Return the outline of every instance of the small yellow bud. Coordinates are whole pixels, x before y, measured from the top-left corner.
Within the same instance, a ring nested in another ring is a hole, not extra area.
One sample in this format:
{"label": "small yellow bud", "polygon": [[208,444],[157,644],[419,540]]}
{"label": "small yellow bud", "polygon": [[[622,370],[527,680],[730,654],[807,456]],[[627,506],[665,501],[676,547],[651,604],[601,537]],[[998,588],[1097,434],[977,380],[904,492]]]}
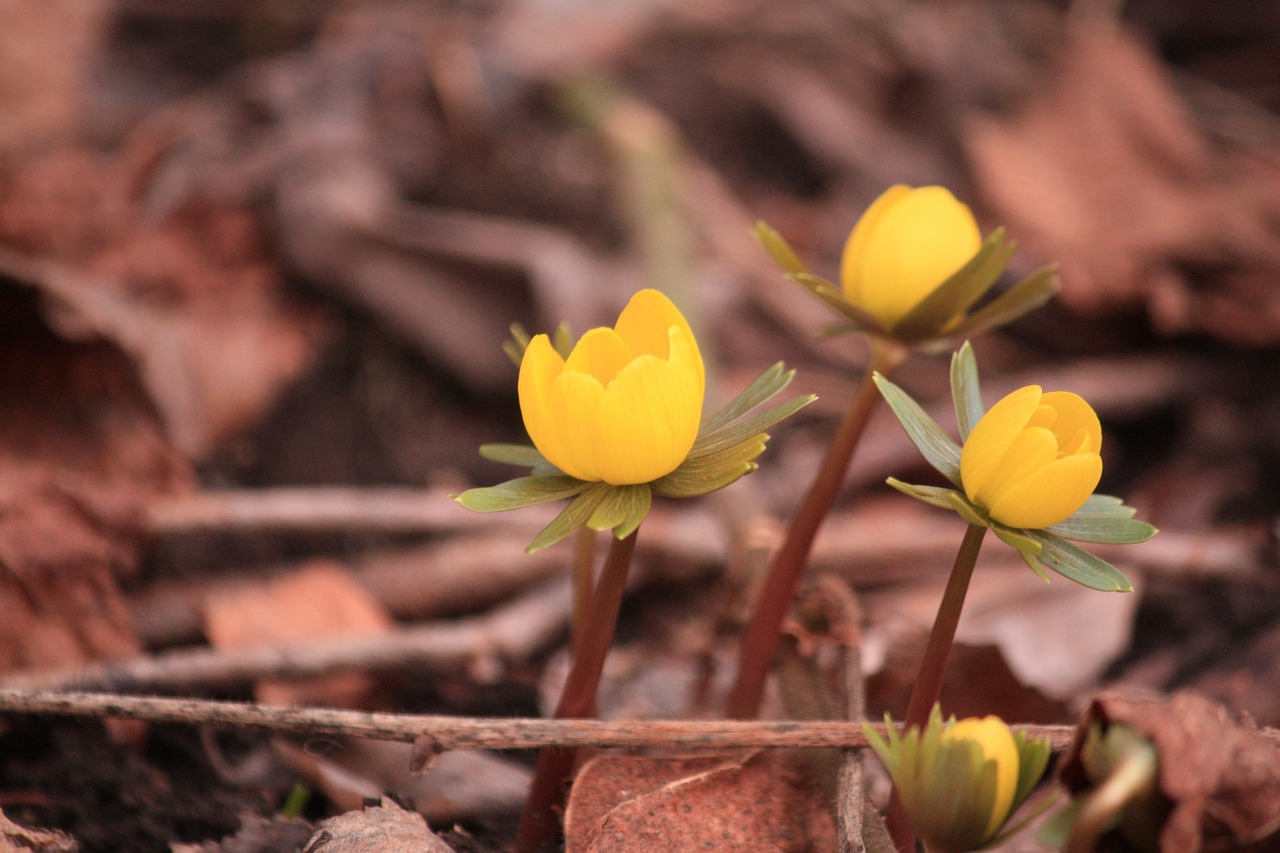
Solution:
{"label": "small yellow bud", "polygon": [[995,763],[996,771],[996,781],[995,796],[990,817],[985,830],[986,837],[992,837],[1009,816],[1017,786],[1019,771],[1019,755],[1013,736],[1008,726],[998,717],[988,716],[983,718],[967,718],[951,724],[944,729],[942,736],[943,742],[958,742],[969,741],[978,744],[984,761]]}
{"label": "small yellow bud", "polygon": [[1039,386],[1027,386],[1012,393],[994,405],[976,424],[962,449],[959,475],[968,499],[986,510],[993,519],[1013,528],[1040,529],[1064,520],[1078,510],[1098,486],[1102,472],[1100,423],[1095,412],[1080,396],[1066,392],[1043,392]]}
{"label": "small yellow bud", "polygon": [[887,717],[888,739],[883,739],[869,726],[865,728],[870,743],[892,778],[906,817],[917,835],[932,853],[965,853],[982,849],[998,841],[1010,817],[1024,803],[1043,774],[1051,753],[1046,739],[1028,741],[1022,734],[1015,735],[1003,721],[993,716],[944,721],[936,704],[925,726],[898,732]]}
{"label": "small yellow bud", "polygon": [[878,197],[858,221],[847,240],[841,262],[841,285],[849,302],[878,318],[890,330],[980,250],[982,243],[981,234],[970,209],[941,186],[914,188],[896,184]]}
{"label": "small yellow bud", "polygon": [[614,328],[602,327],[590,330],[579,340],[566,360],[558,354],[546,335],[536,335],[528,344],[521,362],[518,389],[523,420],[533,443],[546,459],[574,478],[617,485],[648,483],[674,470],[687,457],[698,432],[705,389],[705,371],[696,341],[685,318],[665,295],[652,289],[638,292],[622,312]]}

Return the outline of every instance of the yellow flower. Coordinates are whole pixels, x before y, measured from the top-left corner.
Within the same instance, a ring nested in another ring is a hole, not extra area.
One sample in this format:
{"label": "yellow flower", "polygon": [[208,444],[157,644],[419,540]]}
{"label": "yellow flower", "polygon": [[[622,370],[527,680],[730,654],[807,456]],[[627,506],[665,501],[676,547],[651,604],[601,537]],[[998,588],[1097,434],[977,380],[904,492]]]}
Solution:
{"label": "yellow flower", "polygon": [[1006,396],[981,417],[963,446],[960,463],[960,479],[968,499],[986,510],[992,519],[1014,528],[1043,528],[1066,519],[1084,504],[1099,483],[1102,471],[1100,422],[1092,408],[1080,396],[1066,392],[1042,392],[1041,386],[1027,386]]}
{"label": "yellow flower", "polygon": [[887,739],[881,737],[872,726],[863,726],[869,743],[888,771],[900,798],[905,817],[930,853],[962,853],[983,849],[998,841],[1010,817],[1028,798],[1043,775],[1051,754],[1048,739],[1029,740],[1021,733],[1015,734],[1002,720],[993,716],[944,721],[936,703],[926,724],[900,733],[886,715]]}
{"label": "yellow flower", "polygon": [[878,197],[858,221],[847,240],[841,261],[841,284],[848,301],[880,320],[890,330],[980,250],[983,240],[971,210],[941,186],[914,188],[896,184]]}
{"label": "yellow flower", "polygon": [[666,296],[655,290],[642,290],[631,299],[613,328],[594,328],[581,337],[567,359],[560,357],[545,334],[532,338],[521,361],[518,389],[524,424],[536,448],[554,465],[576,479],[628,486],[650,482],[674,470],[687,456],[698,432],[705,389],[705,371],[696,341],[685,318]]}
{"label": "yellow flower", "polygon": [[941,737],[944,742],[972,742],[978,744],[983,762],[992,762],[995,766],[995,794],[991,813],[984,834],[988,838],[992,837],[1009,816],[1019,779],[1019,753],[1010,728],[995,715],[982,718],[967,718],[946,726]]}

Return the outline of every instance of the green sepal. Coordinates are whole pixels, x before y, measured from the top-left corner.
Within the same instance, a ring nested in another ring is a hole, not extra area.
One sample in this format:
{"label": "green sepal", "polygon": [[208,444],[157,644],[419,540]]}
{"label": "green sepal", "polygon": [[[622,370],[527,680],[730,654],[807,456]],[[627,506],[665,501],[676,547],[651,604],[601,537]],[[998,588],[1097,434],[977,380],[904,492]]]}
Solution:
{"label": "green sepal", "polygon": [[960,497],[959,493],[951,489],[933,486],[909,484],[891,477],[885,481],[891,487],[906,495],[922,502],[941,509],[954,510],[953,496]]}
{"label": "green sepal", "polygon": [[493,486],[470,489],[454,497],[457,502],[468,509],[480,512],[495,512],[521,508],[559,500],[579,494],[588,488],[590,484],[562,474],[558,475],[521,477]]}
{"label": "green sepal", "polygon": [[1052,578],[1047,570],[1038,560],[1036,556],[1022,551],[1018,551],[1019,555],[1024,562],[1032,571],[1038,577],[1046,583],[1051,583]]}
{"label": "green sepal", "polygon": [[1070,518],[1075,519],[1095,519],[1099,518],[1112,519],[1124,519],[1133,518],[1136,514],[1136,509],[1124,504],[1121,498],[1102,494],[1093,494],[1084,503]]}
{"label": "green sepal", "polygon": [[951,334],[947,326],[988,292],[1006,268],[1013,252],[1013,244],[1007,238],[1003,228],[996,228],[983,242],[979,250],[969,261],[935,289],[893,327],[892,334],[896,339],[909,342]]}
{"label": "green sepal", "polygon": [[977,364],[973,349],[969,341],[965,341],[953,356],[950,371],[950,382],[957,422],[962,442],[967,440],[973,428],[985,413],[985,408],[982,402]]}
{"label": "green sepal", "polygon": [[817,399],[815,395],[810,394],[795,398],[758,414],[746,420],[700,436],[695,442],[686,458],[686,462],[714,454],[751,439],[762,431],[788,417]]}
{"label": "green sepal", "polygon": [[[509,328],[511,337],[503,343],[502,348],[504,352],[517,367],[521,365],[525,351],[532,338],[522,324],[513,322]],[[572,336],[571,328],[567,322],[561,322],[549,337],[553,347],[561,357],[567,359],[572,351],[574,343]]]}
{"label": "green sepal", "polygon": [[524,353],[530,341],[531,337],[523,325],[517,322],[510,325],[509,330],[511,337],[501,345],[504,352],[517,368],[521,365]]}
{"label": "green sepal", "polygon": [[522,467],[533,468],[551,464],[537,449],[531,446],[506,443],[488,443],[480,446],[479,453],[482,458],[490,461]]}
{"label": "green sepal", "polygon": [[786,370],[782,362],[777,362],[763,372],[732,400],[719,411],[702,422],[699,429],[699,437],[704,436],[722,429],[781,392],[792,380],[795,374],[795,370]]}
{"label": "green sepal", "polygon": [[1028,739],[1024,732],[1015,731],[1013,735],[1019,755],[1019,774],[1012,806],[1010,810],[1010,815],[1026,800],[1043,777],[1052,754],[1052,747],[1048,738]]}
{"label": "green sepal", "polygon": [[1027,531],[1011,527],[993,521],[989,524],[996,536],[1001,540],[1026,556],[1037,557],[1042,553],[1043,545],[1030,536]]}
{"label": "green sepal", "polygon": [[1135,544],[1148,540],[1158,532],[1157,528],[1149,523],[1133,518],[1112,518],[1092,516],[1072,517],[1045,528],[1049,532],[1069,540],[1105,544]]}
{"label": "green sepal", "polygon": [[634,532],[647,515],[651,505],[652,492],[649,483],[634,485],[612,486],[608,489],[603,499],[587,521],[586,526],[594,530],[612,530],[615,538],[622,539]]}
{"label": "green sepal", "polygon": [[1040,563],[1061,575],[1088,588],[1104,591],[1128,592],[1134,589],[1125,575],[1109,563],[1081,549],[1058,536],[1044,530],[1026,530],[1026,534],[1038,542],[1042,549],[1037,558]]}
{"label": "green sepal", "polygon": [[1048,266],[1037,271],[962,320],[946,333],[951,337],[970,336],[1001,326],[1006,325],[1047,303],[1060,289],[1056,266]]}
{"label": "green sepal", "polygon": [[808,272],[787,273],[786,278],[800,285],[831,308],[846,317],[855,329],[875,336],[891,336],[890,331],[880,319],[851,302],[840,287],[827,280]]}
{"label": "green sepal", "polygon": [[962,493],[953,491],[948,497],[950,508],[958,514],[969,524],[981,527],[994,527],[994,523],[983,509],[971,502]]}
{"label": "green sepal", "polygon": [[535,552],[558,542],[588,523],[612,487],[602,482],[582,483],[584,488],[534,539],[525,549],[527,553]]}
{"label": "green sepal", "polygon": [[877,373],[873,380],[912,441],[931,465],[956,486],[960,486],[960,464],[961,448],[908,394],[885,377]]}
{"label": "green sepal", "polygon": [[776,264],[787,274],[808,273],[808,268],[799,258],[790,245],[777,231],[763,221],[757,221],[752,233]]}
{"label": "green sepal", "polygon": [[664,497],[697,497],[727,486],[756,469],[755,459],[762,453],[769,436],[764,432],[715,453],[687,460],[675,470],[652,483],[653,490]]}

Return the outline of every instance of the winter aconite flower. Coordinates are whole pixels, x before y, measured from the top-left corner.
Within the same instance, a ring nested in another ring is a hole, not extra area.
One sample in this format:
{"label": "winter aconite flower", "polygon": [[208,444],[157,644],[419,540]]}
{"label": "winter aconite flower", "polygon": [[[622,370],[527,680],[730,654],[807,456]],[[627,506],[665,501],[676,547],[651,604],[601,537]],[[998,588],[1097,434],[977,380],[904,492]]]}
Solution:
{"label": "winter aconite flower", "polygon": [[502,511],[570,498],[571,502],[530,544],[529,551],[546,547],[582,527],[612,531],[619,540],[634,532],[649,510],[653,493],[674,498],[700,496],[728,485],[753,470],[769,436],[765,430],[814,400],[810,394],[752,415],[752,411],[784,389],[794,375],[779,364],[767,370],[721,411],[705,420],[701,417],[706,375],[697,343],[686,319],[668,297],[651,288],[635,294],[612,327],[593,328],[573,345],[564,326],[553,339],[544,334],[530,338],[516,327],[506,349],[519,363],[518,393],[523,420],[534,446],[484,445],[480,451],[487,459],[531,468],[530,474],[492,487],[473,488],[456,497],[461,504],[476,511]]}
{"label": "winter aconite flower", "polygon": [[845,243],[840,270],[840,282],[847,300],[881,321],[889,330],[978,253],[983,241],[973,214],[944,187],[934,186],[915,188],[896,184],[877,198],[858,221]]}
{"label": "winter aconite flower", "polygon": [[907,347],[934,347],[947,340],[1007,324],[1047,301],[1058,288],[1055,269],[1046,266],[980,307],[976,304],[995,286],[1012,257],[1013,246],[999,227],[983,239],[971,210],[944,187],[894,185],[879,196],[861,216],[847,238],[842,255],[838,286],[812,273],[778,232],[758,222],[755,235],[784,273],[844,317],[845,328],[866,333],[876,341]]}
{"label": "winter aconite flower", "polygon": [[638,292],[622,312],[614,328],[599,327],[586,333],[565,359],[553,347],[547,335],[537,335],[528,344],[521,363],[518,389],[523,420],[534,445],[549,462],[576,479],[626,485],[650,482],[674,470],[690,452],[699,427],[705,387],[705,371],[698,347],[687,321],[666,295],[652,289]]}
{"label": "winter aconite flower", "polygon": [[1015,733],[1000,719],[993,716],[944,721],[936,705],[926,726],[899,734],[887,717],[888,741],[867,726],[867,737],[898,789],[905,815],[929,853],[961,853],[981,849],[999,841],[1010,816],[1022,805],[1043,775],[1051,752],[1048,740],[1028,740],[1020,733]]}
{"label": "winter aconite flower", "polygon": [[1144,541],[1156,533],[1155,527],[1134,518],[1135,511],[1117,498],[1093,493],[1102,474],[1100,423],[1092,408],[1081,397],[1069,392],[1043,392],[1039,386],[1028,386],[1010,394],[986,412],[981,399],[977,367],[972,348],[966,342],[952,359],[951,384],[957,420],[964,443],[963,449],[903,390],[880,375],[875,382],[913,442],[931,465],[953,483],[955,489],[909,484],[890,478],[891,486],[925,503],[955,511],[972,525],[991,529],[1002,541],[1017,549],[1029,567],[1047,580],[1046,567],[1085,586],[1101,590],[1128,591],[1133,587],[1116,568],[1065,540],[1124,545]]}
{"label": "winter aconite flower", "polygon": [[1097,486],[1102,474],[1100,421],[1090,405],[1077,395],[1069,392],[1043,392],[1040,386],[1027,386],[1012,393],[994,405],[979,421],[963,445],[959,472],[968,500],[986,509],[993,519],[1014,528],[1042,528],[1064,520],[1082,506]]}

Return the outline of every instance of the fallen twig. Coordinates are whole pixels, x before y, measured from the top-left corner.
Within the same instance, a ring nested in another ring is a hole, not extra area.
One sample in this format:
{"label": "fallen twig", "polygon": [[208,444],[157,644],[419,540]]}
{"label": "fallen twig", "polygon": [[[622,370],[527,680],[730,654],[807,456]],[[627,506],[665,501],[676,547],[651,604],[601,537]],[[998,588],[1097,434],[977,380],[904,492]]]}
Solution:
{"label": "fallen twig", "polygon": [[[123,696],[110,694],[0,689],[0,712],[88,717],[108,717],[158,722],[247,727],[310,735],[348,736],[418,743],[431,750],[560,748],[660,748],[695,749],[864,747],[867,743],[861,724],[841,721],[609,721],[566,719],[487,718],[377,713],[334,709],[273,706],[192,699]],[[1066,747],[1074,731],[1073,726],[1014,726],[1031,737],[1048,737],[1056,750]]]}
{"label": "fallen twig", "polygon": [[245,685],[261,679],[298,679],[341,671],[370,671],[419,666],[435,671],[466,669],[482,681],[500,676],[503,660],[526,658],[565,630],[569,605],[568,584],[559,580],[536,589],[482,617],[429,625],[366,637],[341,637],[304,645],[264,647],[232,651],[205,649],[180,651],[116,662],[104,662],[67,670],[50,670],[12,673],[0,679],[0,686],[25,689],[75,689],[173,692]]}

